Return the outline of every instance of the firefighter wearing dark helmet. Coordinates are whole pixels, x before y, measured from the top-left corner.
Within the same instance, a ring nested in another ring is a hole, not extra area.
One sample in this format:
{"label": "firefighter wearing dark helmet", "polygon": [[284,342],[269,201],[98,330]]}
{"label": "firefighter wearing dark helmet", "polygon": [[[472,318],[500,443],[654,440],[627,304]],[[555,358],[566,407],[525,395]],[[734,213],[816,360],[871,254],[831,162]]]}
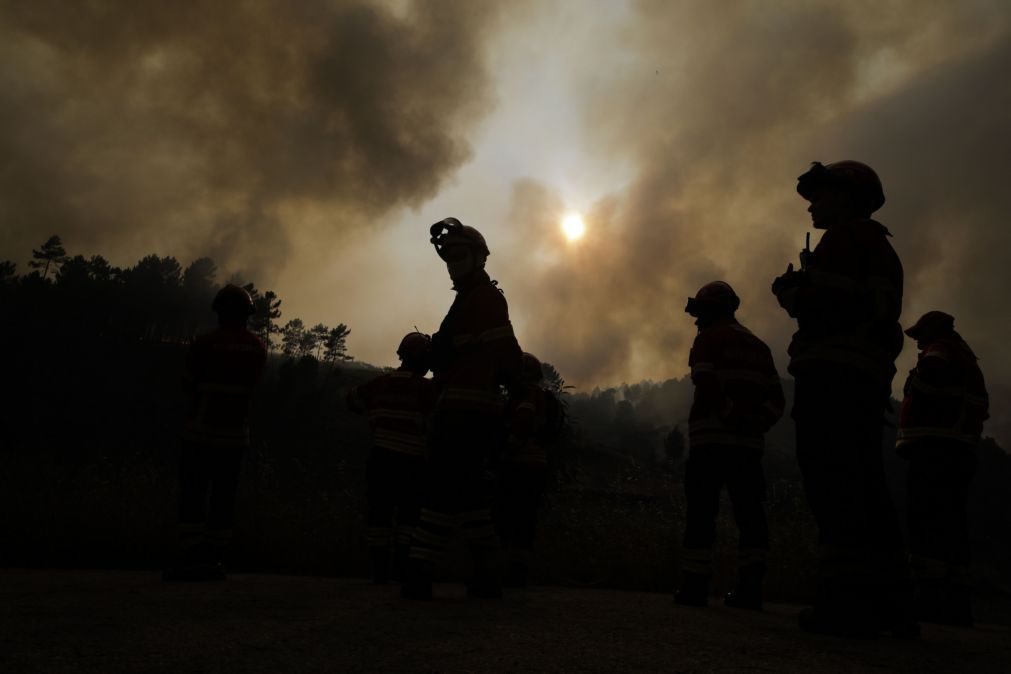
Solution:
{"label": "firefighter wearing dark helmet", "polygon": [[474,576],[467,589],[472,596],[501,597],[501,583],[496,560],[499,543],[491,517],[490,485],[487,477],[490,458],[500,445],[504,434],[504,399],[500,387],[511,386],[519,376],[521,353],[510,323],[506,299],[484,269],[489,250],[481,233],[449,217],[430,227],[431,242],[444,262],[457,294],[437,333],[433,335],[432,370],[438,394],[431,422],[429,475],[421,517],[412,542],[409,579],[402,587],[402,597],[416,599],[431,598],[431,570],[455,529],[459,528],[469,545],[474,561]]}
{"label": "firefighter wearing dark helmet", "polygon": [[420,515],[422,480],[428,457],[427,439],[428,421],[434,402],[433,382],[425,377],[429,370],[431,343],[429,335],[412,331],[401,340],[396,354],[402,363],[397,370],[384,374],[350,391],[347,400],[349,408],[356,413],[367,415],[373,433],[373,446],[367,462],[367,506],[366,519],[370,564],[373,581],[378,584],[387,583],[391,577],[391,564],[394,577],[402,577],[413,532]]}
{"label": "firefighter wearing dark helmet", "polygon": [[500,534],[506,557],[504,584],[508,587],[525,587],[528,583],[529,571],[533,556],[539,510],[547,484],[551,448],[558,437],[563,423],[563,409],[557,397],[543,386],[544,374],[541,362],[532,354],[523,352],[520,379],[509,392],[507,407],[508,438],[498,471],[498,491],[494,511],[496,527]]}
{"label": "firefighter wearing dark helmet", "polygon": [[803,476],[807,498],[819,528],[819,588],[814,607],[803,610],[798,620],[804,630],[830,634],[871,636],[885,630],[902,637],[917,637],[918,629],[911,618],[910,589],[897,518],[887,488],[883,464],[882,437],[896,358],[903,345],[899,322],[903,288],[903,269],[889,241],[890,232],[870,216],[885,203],[879,176],[867,165],[852,160],[823,165],[817,162],[798,179],[797,192],[808,202],[814,228],[826,230],[814,250],[801,253],[802,270],[794,270],[792,263],[771,287],[781,306],[798,322],[789,350],[789,370],[795,379],[795,400],[792,415],[796,425],[797,458]]}
{"label": "firefighter wearing dark helmet", "polygon": [[739,532],[739,579],[736,588],[724,598],[726,606],[760,610],[768,544],[768,528],[764,510],[765,485],[762,461],[765,434],[784,413],[784,395],[769,347],[734,318],[740,300],[729,284],[718,280],[704,286],[688,302],[685,311],[697,319],[698,332],[688,359],[695,391],[689,419],[690,452],[685,475],[687,513],[682,552],[682,578],[675,596],[677,603],[698,606],[707,606],[720,493],[726,484]]}
{"label": "firefighter wearing dark helmet", "polygon": [[927,622],[968,626],[973,624],[967,504],[969,487],[976,468],[976,447],[980,441],[983,424],[988,417],[989,400],[983,376],[974,353],[955,329],[953,316],[939,311],[930,311],[905,333],[917,342],[919,353],[917,363],[906,380],[899,418],[897,448],[898,454],[909,461],[907,484],[910,567],[916,587],[915,603],[918,617]]}
{"label": "firefighter wearing dark helmet", "polygon": [[266,349],[262,341],[246,328],[247,319],[256,311],[250,295],[241,287],[227,284],[215,297],[211,308],[218,314],[219,328],[194,339],[187,354],[184,383],[189,400],[189,407],[183,429],[179,471],[179,546],[177,557],[164,574],[165,580],[224,580],[224,554],[233,526],[235,498],[242,456],[249,444],[250,405],[252,393],[265,363]]}

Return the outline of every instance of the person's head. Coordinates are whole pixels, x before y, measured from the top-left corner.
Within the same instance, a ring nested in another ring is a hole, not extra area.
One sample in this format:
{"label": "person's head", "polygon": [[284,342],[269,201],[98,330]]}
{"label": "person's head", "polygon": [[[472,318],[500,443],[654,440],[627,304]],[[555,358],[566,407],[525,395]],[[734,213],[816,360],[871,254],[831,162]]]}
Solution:
{"label": "person's head", "polygon": [[228,284],[217,293],[212,304],[212,310],[217,313],[220,326],[244,326],[250,316],[255,313],[255,305],[249,293],[243,288],[233,284]]}
{"label": "person's head", "polygon": [[815,228],[826,229],[854,220],[868,218],[886,202],[880,180],[875,171],[865,164],[850,159],[825,165],[815,161],[807,172],[798,177],[797,192],[810,203],[809,210]]}
{"label": "person's head", "polygon": [[527,384],[538,384],[544,379],[544,374],[542,365],[538,358],[527,352],[522,353],[521,374],[522,381]]}
{"label": "person's head", "polygon": [[954,334],[954,317],[941,311],[931,311],[926,313],[911,327],[904,332],[916,341],[919,349],[923,349],[932,341]]}
{"label": "person's head", "polygon": [[450,278],[457,284],[464,281],[477,271],[484,269],[485,263],[490,253],[484,238],[476,228],[463,225],[455,218],[447,218],[430,226],[430,239],[441,259],[445,261]]}
{"label": "person's head", "polygon": [[689,298],[684,312],[696,318],[695,324],[701,329],[719,323],[734,320],[734,315],[740,304],[740,300],[730,285],[722,281],[714,281],[703,286],[694,297]]}
{"label": "person's head", "polygon": [[397,350],[397,354],[401,361],[402,367],[424,377],[430,368],[431,342],[430,336],[420,332],[411,332],[404,336]]}

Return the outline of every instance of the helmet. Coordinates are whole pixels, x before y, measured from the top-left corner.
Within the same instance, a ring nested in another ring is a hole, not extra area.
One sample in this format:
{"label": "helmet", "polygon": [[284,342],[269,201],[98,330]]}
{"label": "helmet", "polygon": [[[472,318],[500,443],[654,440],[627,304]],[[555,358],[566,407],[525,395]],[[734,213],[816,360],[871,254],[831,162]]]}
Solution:
{"label": "helmet", "polygon": [[913,339],[927,338],[931,336],[947,334],[954,331],[954,317],[946,313],[939,311],[930,311],[925,314],[911,327],[904,332]]}
{"label": "helmet", "polygon": [[868,214],[880,209],[885,202],[885,198],[882,185],[878,176],[872,168],[858,161],[846,160],[823,165],[819,162],[814,162],[809,170],[798,178],[797,192],[806,200],[811,201],[816,190],[821,187],[834,187],[845,191],[855,199]]}
{"label": "helmet", "polygon": [[216,295],[212,304],[212,310],[220,314],[224,314],[250,316],[254,314],[256,310],[252,298],[248,292],[243,288],[233,284],[228,284],[221,289]]}
{"label": "helmet", "polygon": [[422,357],[426,357],[430,353],[432,341],[430,335],[415,331],[407,334],[401,341],[397,351],[398,357],[405,361],[417,360]]}
{"label": "helmet", "polygon": [[710,313],[714,311],[733,314],[740,305],[740,300],[730,285],[722,281],[715,281],[705,285],[697,292],[695,297],[689,298],[685,311],[696,318],[705,313]]}
{"label": "helmet", "polygon": [[445,260],[443,250],[446,246],[455,245],[467,245],[486,257],[490,255],[485,239],[478,230],[472,227],[463,225],[457,218],[449,217],[430,226],[431,241],[440,257]]}
{"label": "helmet", "polygon": [[523,352],[522,356],[521,371],[521,376],[524,381],[537,382],[541,381],[544,376],[541,362],[533,355],[527,352]]}

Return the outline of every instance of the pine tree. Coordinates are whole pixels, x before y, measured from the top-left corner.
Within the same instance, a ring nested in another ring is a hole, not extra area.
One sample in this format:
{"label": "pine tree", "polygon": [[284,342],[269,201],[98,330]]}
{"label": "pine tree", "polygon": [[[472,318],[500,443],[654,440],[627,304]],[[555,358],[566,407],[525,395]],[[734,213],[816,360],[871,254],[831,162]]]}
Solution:
{"label": "pine tree", "polygon": [[60,266],[67,260],[66,252],[59,236],[53,235],[46,241],[40,249],[33,249],[32,254],[33,260],[29,261],[29,266],[34,269],[42,269],[42,279],[46,278],[51,265]]}
{"label": "pine tree", "polygon": [[345,361],[353,360],[351,356],[347,354],[346,340],[351,331],[345,324],[341,323],[329,331],[325,340],[324,362],[335,364],[338,360]]}

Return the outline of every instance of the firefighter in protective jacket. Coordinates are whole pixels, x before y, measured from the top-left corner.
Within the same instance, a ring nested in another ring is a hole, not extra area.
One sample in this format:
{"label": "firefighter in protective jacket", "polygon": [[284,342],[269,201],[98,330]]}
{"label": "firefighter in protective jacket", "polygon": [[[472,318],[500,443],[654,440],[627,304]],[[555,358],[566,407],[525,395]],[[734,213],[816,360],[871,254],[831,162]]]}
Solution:
{"label": "firefighter in protective jacket", "polygon": [[421,517],[412,540],[408,581],[402,586],[402,597],[422,600],[431,597],[431,571],[455,529],[459,528],[468,542],[474,561],[474,576],[467,589],[472,596],[501,597],[501,585],[496,558],[500,543],[491,519],[490,461],[504,439],[504,405],[503,386],[511,387],[519,376],[521,353],[510,323],[506,299],[484,269],[489,250],[483,237],[475,228],[463,225],[455,218],[448,218],[430,227],[431,241],[446,266],[457,295],[432,341],[432,368],[437,394],[430,435],[430,461]]}
{"label": "firefighter in protective jacket", "polygon": [[764,435],[783,414],[784,396],[769,348],[734,318],[740,300],[728,283],[718,281],[706,285],[687,303],[686,312],[695,317],[699,330],[688,359],[695,390],[689,421],[690,452],[685,475],[687,521],[683,544],[682,580],[674,599],[680,604],[707,606],[720,491],[726,484],[739,532],[739,578],[737,587],[724,598],[727,606],[760,610],[768,544],[768,528],[764,510],[765,484],[762,462]]}
{"label": "firefighter in protective jacket", "polygon": [[872,636],[882,629],[907,638],[919,635],[910,613],[911,593],[897,518],[887,487],[883,464],[882,436],[897,356],[903,347],[900,323],[904,270],[888,239],[891,233],[870,215],[885,203],[879,176],[867,165],[850,160],[826,165],[816,163],[798,179],[797,192],[808,201],[814,228],[826,230],[814,251],[803,251],[800,271],[790,266],[771,288],[782,306],[798,323],[789,350],[789,370],[795,379],[795,400],[792,415],[796,425],[797,458],[803,476],[807,498],[819,528],[819,589],[814,606],[801,612],[799,620],[804,630],[838,635]]}
{"label": "firefighter in protective jacket", "polygon": [[266,349],[261,340],[247,329],[246,321],[256,311],[250,295],[241,287],[227,284],[215,297],[211,308],[218,314],[219,327],[212,332],[196,338],[189,348],[184,382],[189,399],[189,410],[183,427],[179,474],[179,548],[175,562],[164,574],[165,580],[221,580],[225,577],[224,554],[233,526],[235,499],[242,455],[249,445],[250,404],[252,393],[265,363]]}
{"label": "firefighter in protective jacket", "polygon": [[907,484],[911,571],[916,585],[917,616],[924,621],[967,626],[973,624],[967,506],[969,486],[976,467],[975,449],[980,440],[983,424],[988,417],[988,393],[975,354],[954,328],[954,317],[939,311],[930,311],[906,332],[919,346],[918,362],[906,380],[900,413],[897,446],[898,453],[909,461]]}
{"label": "firefighter in protective jacket", "polygon": [[434,405],[434,383],[425,377],[429,369],[431,338],[421,332],[411,332],[403,338],[396,353],[402,362],[397,370],[382,375],[350,391],[348,395],[348,407],[356,412],[367,415],[373,432],[373,445],[367,464],[367,510],[366,517],[370,564],[373,581],[378,584],[386,584],[391,576],[391,560],[395,576],[400,577],[405,567],[411,539],[420,514],[422,481],[428,458],[427,437],[428,419]]}
{"label": "firefighter in protective jacket", "polygon": [[508,438],[498,471],[499,490],[495,505],[495,521],[505,549],[506,561],[504,582],[509,587],[523,587],[527,585],[537,525],[538,512],[548,480],[549,449],[558,436],[562,422],[562,406],[554,394],[542,386],[544,376],[541,362],[532,354],[523,352],[522,357],[521,381],[510,391],[507,406]]}

